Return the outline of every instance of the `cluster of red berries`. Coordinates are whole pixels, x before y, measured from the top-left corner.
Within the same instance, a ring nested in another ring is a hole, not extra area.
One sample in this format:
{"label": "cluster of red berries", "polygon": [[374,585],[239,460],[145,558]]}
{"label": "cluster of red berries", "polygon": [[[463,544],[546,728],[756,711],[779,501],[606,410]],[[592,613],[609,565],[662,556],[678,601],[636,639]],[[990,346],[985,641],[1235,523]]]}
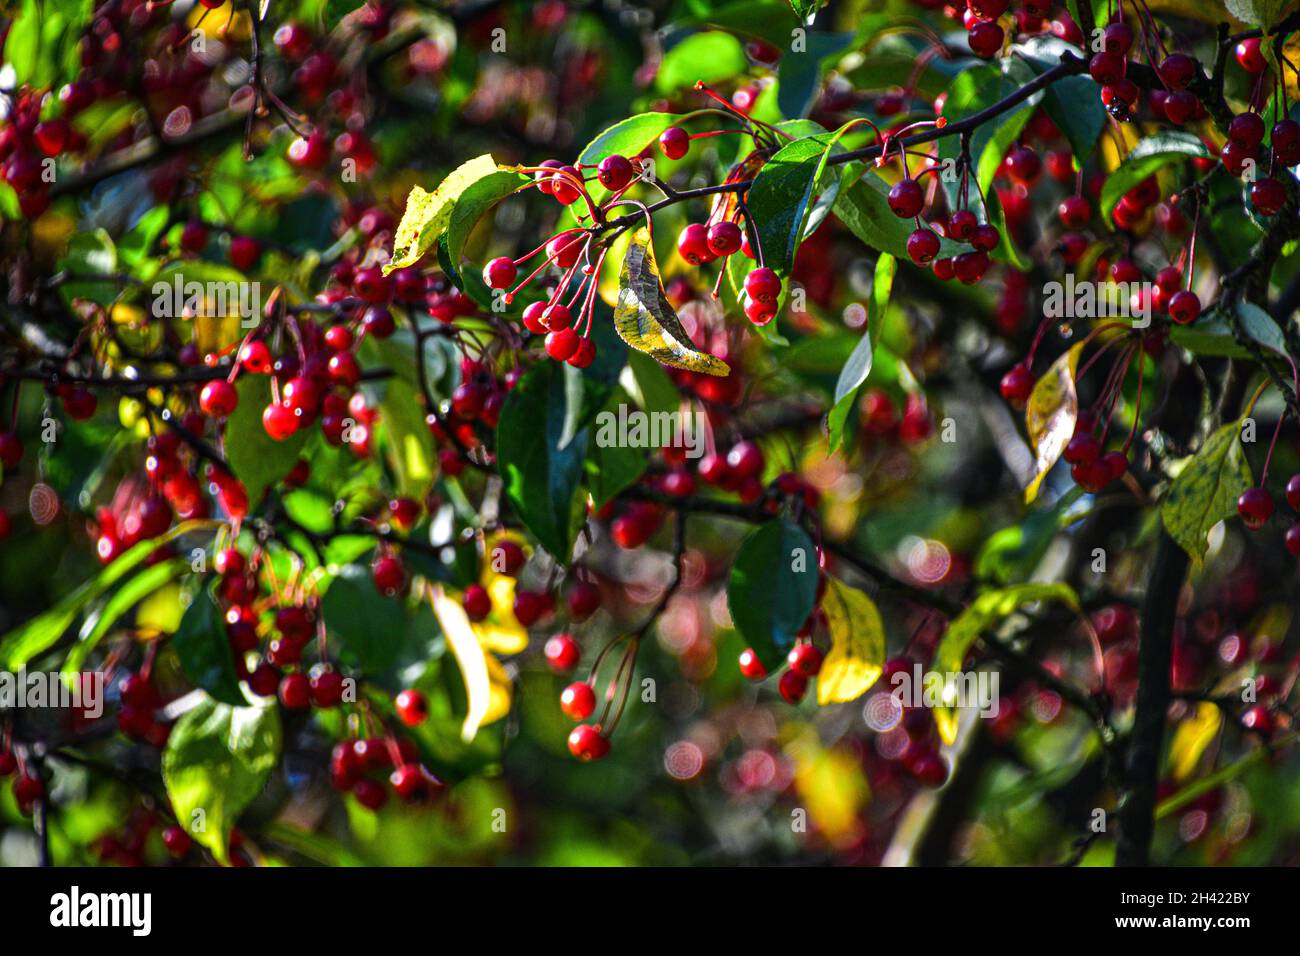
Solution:
{"label": "cluster of red berries", "polygon": [[331,784],[339,793],[351,793],[361,805],[376,812],[387,803],[390,787],[400,800],[408,804],[422,802],[445,791],[446,785],[420,763],[419,751],[409,739],[388,736],[383,738],[361,738],[337,743],[332,750],[329,764]]}
{"label": "cluster of red berries", "polygon": [[901,412],[890,393],[883,388],[873,387],[865,390],[859,403],[861,435],[867,443],[898,442],[905,448],[916,449],[933,435],[933,417],[923,394],[917,392],[909,393],[905,398]]}
{"label": "cluster of red berries", "polygon": [[908,255],[918,266],[931,264],[935,275],[940,279],[949,280],[955,277],[964,284],[973,284],[983,277],[990,264],[988,253],[997,247],[1001,238],[997,228],[987,223],[980,223],[975,213],[969,209],[958,209],[944,220],[935,220],[932,224],[947,238],[971,245],[973,250],[949,258],[937,259],[941,244],[939,235],[934,229],[921,225],[920,217],[926,206],[925,191],[918,180],[906,175],[890,189],[887,200],[893,214],[902,219],[916,219],[917,227],[909,236],[907,242]]}
{"label": "cluster of red berries", "polygon": [[[1238,513],[1249,530],[1261,529],[1274,513],[1274,503],[1271,495],[1262,483],[1240,494],[1237,504]],[[1300,513],[1300,473],[1291,477],[1286,486],[1285,495],[1288,505],[1294,510]],[[1286,532],[1283,540],[1289,552],[1293,555],[1300,556],[1300,524],[1292,524]]]}
{"label": "cluster of red berries", "polygon": [[[110,830],[100,835],[94,842],[93,847],[98,859],[102,862],[128,867],[146,866],[149,837],[163,822],[158,811],[148,807],[137,807],[132,810],[126,822],[120,829]],[[173,860],[182,860],[189,854],[195,844],[192,838],[180,825],[172,823],[162,826],[159,836],[166,852]]]}

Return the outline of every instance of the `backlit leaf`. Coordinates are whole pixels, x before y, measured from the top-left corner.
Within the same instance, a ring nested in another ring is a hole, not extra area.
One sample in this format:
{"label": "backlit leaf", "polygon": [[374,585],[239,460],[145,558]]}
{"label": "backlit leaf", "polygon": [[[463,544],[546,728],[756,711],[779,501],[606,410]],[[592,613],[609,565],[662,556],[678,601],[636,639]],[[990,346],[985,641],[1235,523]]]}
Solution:
{"label": "backlit leaf", "polygon": [[1142,140],[1130,151],[1121,164],[1107,179],[1102,189],[1099,201],[1100,214],[1108,224],[1112,223],[1111,213],[1123,195],[1160,169],[1178,160],[1195,157],[1209,158],[1210,154],[1199,137],[1191,133],[1176,131],[1166,131]]}
{"label": "backlit leaf", "polygon": [[436,242],[448,225],[457,199],[471,184],[499,170],[491,155],[484,154],[463,164],[447,176],[431,194],[419,186],[413,186],[408,196],[403,216],[394,235],[393,259],[382,268],[385,274],[416,263]]}
{"label": "backlit leaf", "polygon": [[1180,722],[1170,742],[1169,756],[1170,768],[1174,780],[1180,782],[1189,778],[1194,772],[1204,751],[1217,735],[1222,725],[1222,712],[1214,702],[1203,701],[1198,704],[1194,715]]}
{"label": "backlit leaf", "polygon": [[819,705],[852,701],[867,691],[882,674],[886,645],[884,630],[878,609],[867,594],[829,577],[821,605],[826,615],[831,639],[831,646],[817,678],[817,697]]}
{"label": "backlit leaf", "polygon": [[1235,515],[1238,496],[1253,484],[1252,474],[1240,442],[1241,419],[1224,425],[1215,431],[1174,480],[1161,507],[1162,521],[1170,536],[1189,553],[1194,565],[1200,566],[1208,545],[1207,538],[1214,525]]}
{"label": "backlit leaf", "polygon": [[1026,427],[1036,458],[1035,476],[1026,489],[1024,495],[1026,503],[1032,502],[1037,496],[1041,483],[1061,455],[1073,434],[1078,416],[1078,402],[1075,379],[1082,347],[1081,343],[1075,345],[1057,359],[1036,383],[1026,406]]}
{"label": "backlit leaf", "polygon": [[689,337],[668,300],[663,287],[647,228],[642,227],[635,234],[624,259],[620,279],[619,299],[614,312],[614,325],[620,337],[630,346],[653,357],[662,364],[709,375],[726,376],[730,370],[726,363],[715,357],[697,351],[691,346]]}

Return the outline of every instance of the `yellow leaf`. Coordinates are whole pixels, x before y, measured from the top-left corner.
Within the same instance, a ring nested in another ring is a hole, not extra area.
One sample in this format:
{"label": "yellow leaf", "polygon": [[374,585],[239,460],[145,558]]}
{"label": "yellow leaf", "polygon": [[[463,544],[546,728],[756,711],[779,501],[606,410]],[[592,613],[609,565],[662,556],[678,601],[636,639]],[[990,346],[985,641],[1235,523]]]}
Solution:
{"label": "yellow leaf", "polygon": [[622,265],[618,300],[614,313],[614,324],[619,335],[630,346],[653,357],[662,364],[695,372],[717,376],[726,376],[731,371],[726,363],[715,357],[694,350],[686,331],[668,301],[663,288],[647,228],[642,226],[634,235]]}
{"label": "yellow leaf", "polygon": [[447,596],[440,585],[433,587],[430,598],[431,606],[459,667],[465,687],[468,706],[461,730],[462,741],[469,742],[473,740],[479,728],[485,721],[492,707],[492,684],[486,655],[460,602]]}
{"label": "yellow leaf", "polygon": [[831,637],[831,646],[817,678],[817,696],[819,705],[852,701],[867,691],[877,680],[882,672],[885,655],[885,636],[879,611],[868,595],[829,577],[821,606],[825,612]]}
{"label": "yellow leaf", "polygon": [[1223,425],[1216,430],[1172,482],[1161,508],[1161,518],[1168,533],[1190,556],[1194,566],[1200,566],[1208,545],[1208,536],[1214,525],[1235,515],[1237,499],[1254,481],[1240,442],[1241,420]]}
{"label": "yellow leaf", "polygon": [[1058,459],[1073,435],[1078,415],[1078,404],[1075,377],[1083,343],[1078,343],[1057,359],[1035,385],[1026,407],[1026,425],[1028,434],[1036,456],[1036,474],[1024,492],[1025,502],[1030,503],[1036,498],[1042,481]]}
{"label": "yellow leaf", "polygon": [[432,193],[414,185],[408,195],[404,212],[394,236],[394,248],[392,260],[382,268],[385,274],[416,263],[436,242],[447,226],[457,198],[473,183],[499,169],[490,154],[484,154],[463,164],[447,176]]}
{"label": "yellow leaf", "polygon": [[810,823],[822,833],[832,845],[842,846],[852,843],[861,833],[860,815],[870,797],[870,789],[859,760],[850,754],[838,749],[823,750],[811,744],[799,748],[795,755],[796,765],[794,781],[801,803],[807,810]]}
{"label": "yellow leaf", "polygon": [[175,633],[186,610],[180,601],[181,589],[180,584],[174,582],[160,588],[141,601],[136,610],[135,624],[138,629],[167,634]]}
{"label": "yellow leaf", "polygon": [[1179,724],[1171,741],[1169,754],[1172,773],[1175,780],[1184,781],[1193,774],[1202,755],[1219,731],[1222,721],[1219,706],[1204,700],[1198,706],[1195,715]]}

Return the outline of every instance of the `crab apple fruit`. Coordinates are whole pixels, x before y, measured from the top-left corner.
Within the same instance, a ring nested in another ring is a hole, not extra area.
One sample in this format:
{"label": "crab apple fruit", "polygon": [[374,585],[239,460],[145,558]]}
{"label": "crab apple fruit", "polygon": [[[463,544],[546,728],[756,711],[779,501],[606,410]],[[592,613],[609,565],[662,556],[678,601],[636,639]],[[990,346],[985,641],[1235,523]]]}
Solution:
{"label": "crab apple fruit", "polygon": [[1103,454],[1097,463],[1105,470],[1107,483],[1119,480],[1128,470],[1128,458],[1124,452],[1116,450]]}
{"label": "crab apple fruit", "polygon": [[381,784],[368,778],[357,779],[352,791],[353,795],[361,805],[372,811],[378,811],[387,801],[387,792]]}
{"label": "crab apple fruit", "polygon": [[1267,62],[1262,52],[1260,38],[1256,37],[1240,41],[1236,46],[1234,51],[1236,60],[1245,71],[1253,75],[1257,75],[1263,73],[1267,67]]}
{"label": "crab apple fruit", "polygon": [[989,266],[989,258],[986,252],[979,249],[971,252],[963,253],[955,257],[953,264],[955,276],[962,284],[971,285],[977,282],[983,277]]}
{"label": "crab apple fruit", "polygon": [[601,606],[601,595],[599,589],[592,584],[582,581],[576,581],[570,589],[567,595],[567,605],[570,618],[579,621],[587,619]]}
{"label": "crab apple fruit", "polygon": [[597,179],[605,188],[613,192],[621,190],[631,182],[635,174],[632,164],[625,156],[615,154],[603,158],[597,166]]}
{"label": "crab apple fruit", "polygon": [[514,261],[507,256],[502,256],[493,259],[485,266],[483,276],[485,282],[491,289],[505,289],[515,280],[517,273],[517,268]]}
{"label": "crab apple fruit", "polygon": [[1192,291],[1184,290],[1176,293],[1169,299],[1168,310],[1171,319],[1178,324],[1185,325],[1194,322],[1201,312],[1201,305],[1198,297]]}
{"label": "crab apple fruit", "polygon": [[574,682],[566,687],[560,696],[560,706],[564,714],[575,721],[581,721],[586,719],[594,712],[596,701],[594,692],[590,684],[585,682]]}
{"label": "crab apple fruit", "polygon": [[327,669],[313,675],[310,680],[310,685],[312,700],[315,706],[321,708],[329,708],[337,706],[342,700],[345,687],[345,678],[335,670]]}
{"label": "crab apple fruit", "polygon": [[1271,496],[1265,488],[1258,486],[1249,489],[1238,496],[1237,509],[1247,529],[1256,530],[1265,524],[1273,512],[1274,506]]}
{"label": "crab apple fruit", "polygon": [[811,643],[803,642],[795,645],[789,652],[787,656],[787,661],[792,671],[805,678],[811,678],[816,676],[820,670],[824,659],[823,653]]}
{"label": "crab apple fruit", "polygon": [[521,589],[516,591],[512,607],[512,612],[520,625],[525,628],[531,627],[535,623],[552,609],[552,605],[549,595],[535,591]]}
{"label": "crab apple fruit", "polygon": [[964,242],[970,239],[978,225],[978,220],[974,213],[968,209],[960,209],[953,212],[947,221],[947,235],[951,238]]}
{"label": "crab apple fruit", "polygon": [[577,201],[581,194],[577,184],[581,181],[581,177],[576,168],[570,165],[561,165],[551,177],[552,187],[552,196],[563,205],[570,205]]}
{"label": "crab apple fruit", "polygon": [[580,369],[589,367],[596,357],[596,347],[594,341],[589,337],[579,336],[577,347],[572,355],[566,360],[567,364]]}
{"label": "crab apple fruit", "polygon": [[429,713],[427,700],[423,694],[417,690],[409,688],[400,692],[396,697],[394,703],[397,714],[402,723],[409,727],[414,727],[419,725],[427,719]]}
{"label": "crab apple fruit", "polygon": [[1258,151],[1257,147],[1243,147],[1232,141],[1227,141],[1223,146],[1219,153],[1220,162],[1232,175],[1241,175],[1245,169],[1248,161],[1256,160]]}
{"label": "crab apple fruit", "polygon": [[578,664],[581,654],[581,650],[579,645],[572,635],[563,632],[550,637],[544,646],[544,655],[552,670],[561,674],[571,672]]}
{"label": "crab apple fruit", "polygon": [[1270,216],[1277,214],[1282,208],[1286,200],[1286,190],[1282,182],[1272,177],[1264,177],[1251,184],[1250,191],[1250,198],[1252,204],[1261,215]]}
{"label": "crab apple fruit", "polygon": [[1009,0],[967,0],[967,7],[973,14],[982,19],[995,20],[1005,13],[1009,5]]}
{"label": "crab apple fruit", "polygon": [[45,787],[43,781],[29,773],[25,773],[16,779],[13,786],[13,793],[16,801],[21,809],[28,813],[35,802],[43,798],[45,794]]}
{"label": "crab apple fruit", "polygon": [[1271,138],[1271,145],[1275,156],[1282,165],[1289,167],[1300,164],[1300,122],[1289,119],[1283,119],[1276,123],[1273,128]]}
{"label": "crab apple fruit", "polygon": [[691,265],[698,265],[708,263],[714,259],[715,255],[710,248],[708,240],[708,230],[702,223],[690,223],[680,233],[677,243],[677,249],[680,256]]}
{"label": "crab apple fruit", "polygon": [[1247,709],[1241,716],[1241,722],[1242,726],[1267,738],[1274,732],[1275,722],[1268,708],[1261,704],[1255,704]]}
{"label": "crab apple fruit", "polygon": [[929,229],[922,227],[911,232],[907,241],[907,251],[910,258],[915,264],[922,265],[932,262],[939,251],[941,243],[936,233]]}
{"label": "crab apple fruit", "polygon": [[267,406],[262,415],[262,422],[266,434],[275,441],[285,441],[297,431],[299,426],[299,420],[290,407],[277,401]]}
{"label": "crab apple fruit", "polygon": [[1199,102],[1192,93],[1185,91],[1176,91],[1169,94],[1164,101],[1163,111],[1168,121],[1176,125],[1181,125],[1187,122],[1196,115]]}
{"label": "crab apple fruit", "polygon": [[1012,367],[1002,378],[1000,384],[1000,391],[1003,398],[1011,405],[1016,408],[1023,408],[1033,390],[1036,380],[1030,368],[1023,362]]}
{"label": "crab apple fruit", "polygon": [[927,749],[907,761],[907,769],[922,785],[932,788],[938,788],[946,782],[948,775],[948,767],[939,754],[931,749]]}
{"label": "crab apple fruit", "polygon": [[191,255],[197,255],[206,247],[208,240],[208,229],[202,222],[190,221],[183,228],[179,240],[180,249],[184,253]]}
{"label": "crab apple fruit", "polygon": [[396,593],[404,586],[406,579],[405,567],[400,559],[393,555],[386,555],[376,560],[371,567],[372,579],[377,589],[383,594],[392,595]]}
{"label": "crab apple fruit", "polygon": [[1300,474],[1294,474],[1288,481],[1285,491],[1286,498],[1288,503],[1293,510],[1300,511]]}
{"label": "crab apple fruit", "polygon": [[578,334],[569,327],[547,333],[545,340],[545,350],[550,357],[557,361],[566,361],[573,356],[578,349],[580,344]]}
{"label": "crab apple fruit", "polygon": [[766,267],[759,267],[749,272],[744,281],[744,290],[751,300],[767,304],[772,304],[776,303],[781,293],[782,283],[780,278],[774,270]]}
{"label": "crab apple fruit", "polygon": [[976,55],[985,59],[993,58],[1001,49],[1004,39],[1004,33],[1001,27],[993,20],[979,20],[969,30],[967,40],[971,50]]}
{"label": "crab apple fruit", "polygon": [[669,127],[659,137],[658,142],[660,149],[669,160],[677,160],[682,158],[687,154],[690,144],[690,139],[685,130],[679,127]]}
{"label": "crab apple fruit", "polygon": [[567,306],[557,302],[542,309],[539,320],[543,328],[543,334],[547,331],[556,332],[570,327],[572,320],[571,310]]}
{"label": "crab apple fruit", "polygon": [[1130,51],[1134,40],[1133,32],[1124,21],[1116,21],[1105,27],[1102,39],[1105,51],[1125,55]]}
{"label": "crab apple fruit", "polygon": [[1228,138],[1235,144],[1244,148],[1252,148],[1260,144],[1265,133],[1265,127],[1264,120],[1257,114],[1253,112],[1246,112],[1237,115],[1233,118],[1228,128]]}
{"label": "crab apple fruit", "polygon": [[1089,73],[1096,82],[1103,86],[1114,86],[1126,77],[1127,63],[1123,55],[1113,52],[1102,51],[1094,55],[1089,62]]}
{"label": "crab apple fruit", "polygon": [[588,762],[602,758],[608,753],[610,746],[608,738],[604,737],[596,726],[585,724],[581,724],[573,729],[568,738],[568,748],[572,755],[582,761]]}
{"label": "crab apple fruit", "polygon": [[990,252],[998,246],[1001,240],[1000,232],[994,225],[983,223],[976,226],[969,238],[969,242],[976,251],[985,253]]}
{"label": "crab apple fruit", "polygon": [[1290,526],[1284,536],[1284,543],[1289,553],[1295,556],[1300,556],[1300,524]]}
{"label": "crab apple fruit", "polygon": [[571,232],[564,232],[552,238],[547,244],[546,249],[547,254],[559,268],[567,270],[574,266],[581,255],[585,242],[584,234]]}
{"label": "crab apple fruit", "polygon": [[1181,53],[1173,53],[1165,57],[1159,65],[1158,72],[1162,80],[1170,90],[1179,91],[1183,90],[1196,74],[1198,70],[1196,62],[1192,57]]}
{"label": "crab apple fruit", "polygon": [[278,690],[278,694],[281,704],[288,709],[297,710],[307,709],[311,702],[311,690],[310,681],[306,674],[297,672],[286,675],[282,680]]}
{"label": "crab apple fruit", "polygon": [[1062,456],[1067,463],[1074,465],[1089,465],[1098,460],[1101,455],[1102,450],[1100,442],[1089,432],[1077,432],[1067,444]]}
{"label": "crab apple fruit", "polygon": [[274,362],[269,349],[265,343],[259,340],[253,340],[243,345],[238,354],[238,360],[241,368],[253,374],[269,374],[272,370]]}
{"label": "crab apple fruit", "polygon": [[471,621],[483,621],[491,612],[492,608],[490,596],[487,591],[482,585],[476,583],[466,586],[462,598],[462,604],[467,615]]}
{"label": "crab apple fruit", "polygon": [[547,309],[546,303],[539,301],[528,304],[523,310],[522,319],[525,326],[531,334],[544,336],[549,330],[547,325],[543,321],[543,316]]}
{"label": "crab apple fruit", "polygon": [[715,223],[707,229],[707,245],[715,257],[728,257],[740,249],[742,242],[742,235],[740,227],[735,222],[725,221]]}
{"label": "crab apple fruit", "polygon": [[1069,229],[1076,230],[1084,228],[1088,223],[1091,217],[1091,207],[1087,200],[1078,195],[1071,195],[1062,200],[1058,207],[1058,215],[1062,223]]}
{"label": "crab apple fruit", "polygon": [[778,682],[778,691],[783,699],[791,704],[798,704],[807,692],[808,678],[792,669],[785,671],[781,676]]}
{"label": "crab apple fruit", "polygon": [[913,179],[907,178],[899,181],[890,190],[887,197],[888,205],[895,216],[905,219],[912,218],[920,214],[924,207],[924,192],[920,184]]}
{"label": "crab apple fruit", "polygon": [[243,236],[231,237],[228,253],[231,265],[239,271],[249,271],[255,266],[261,254],[260,244],[254,238]]}
{"label": "crab apple fruit", "polygon": [[1022,145],[1014,148],[1008,153],[1005,163],[1005,167],[1008,174],[1013,180],[1027,186],[1034,184],[1040,175],[1042,166],[1041,159],[1035,151]]}
{"label": "crab apple fruit", "polygon": [[757,326],[765,326],[775,318],[777,309],[775,303],[767,303],[747,298],[744,305],[744,313],[751,323]]}
{"label": "crab apple fruit", "polygon": [[742,676],[752,681],[760,681],[768,677],[768,672],[755,651],[751,648],[746,648],[739,656],[739,668]]}

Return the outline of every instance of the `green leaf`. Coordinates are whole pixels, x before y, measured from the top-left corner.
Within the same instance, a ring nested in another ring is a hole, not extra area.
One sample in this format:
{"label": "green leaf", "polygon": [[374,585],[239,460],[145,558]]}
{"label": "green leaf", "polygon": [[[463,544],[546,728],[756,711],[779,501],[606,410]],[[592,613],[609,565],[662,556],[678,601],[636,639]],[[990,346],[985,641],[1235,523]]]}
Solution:
{"label": "green leaf", "polygon": [[1224,4],[1230,14],[1243,22],[1267,31],[1277,23],[1289,4],[1289,0],[1224,0]]}
{"label": "green leaf", "polygon": [[791,40],[792,32],[800,23],[785,0],[732,0],[716,5],[703,5],[706,9],[693,11],[695,18],[682,21],[684,25],[713,27],[746,36],[764,40],[779,48],[787,47]]}
{"label": "green leaf", "polygon": [[619,388],[596,417],[594,440],[590,440],[585,465],[588,486],[597,508],[601,507],[639,479],[646,469],[646,450],[620,443],[617,428],[605,428],[608,422],[618,422],[620,404],[627,407],[631,398]]}
{"label": "green leaf", "polygon": [[112,239],[103,228],[89,232],[76,234],[69,241],[67,250],[57,263],[57,269],[82,276],[103,275],[109,277],[101,281],[82,279],[65,283],[59,287],[59,293],[65,304],[70,306],[77,299],[89,300],[101,305],[109,305],[117,300],[122,290],[121,283],[110,277],[117,270],[117,251]]}
{"label": "green leaf", "polygon": [[[578,163],[595,165],[608,156],[617,155],[634,158],[647,148],[656,144],[659,137],[668,127],[685,122],[692,114],[678,114],[658,112],[648,112],[631,116],[612,124],[586,145],[579,155]],[[595,179],[586,185],[594,201],[599,202],[610,193]]]}
{"label": "green leaf", "polygon": [[1189,326],[1172,325],[1169,338],[1176,344],[1197,355],[1246,359],[1252,358],[1249,351],[1237,341],[1232,330],[1222,316],[1208,313],[1197,322]]}
{"label": "green leaf", "polygon": [[497,431],[498,468],[504,480],[508,496],[523,521],[552,556],[563,563],[568,560],[576,530],[574,526],[575,494],[582,476],[588,435],[579,425],[581,384],[565,374],[568,367],[551,361],[536,364],[508,395],[500,415]]}
{"label": "green leaf", "polygon": [[1024,498],[1028,504],[1035,499],[1042,482],[1059,459],[1074,432],[1078,416],[1076,373],[1083,345],[1079,342],[1060,356],[1035,384],[1026,406],[1026,429],[1036,457],[1035,476],[1025,490]]}
{"label": "green leaf", "polygon": [[277,705],[234,707],[206,698],[182,716],[173,728],[162,758],[162,776],[176,819],[198,843],[208,848],[221,864],[227,863],[230,836],[239,814],[260,794],[280,756],[281,729]]}
{"label": "green leaf", "polygon": [[88,616],[74,645],[65,659],[62,671],[65,675],[76,674],[101,640],[125,614],[150,595],[172,580],[192,569],[187,558],[175,558],[146,568],[117,589],[99,609]]}
{"label": "green leaf", "polygon": [[806,20],[815,13],[817,9],[821,6],[824,0],[789,0],[791,8],[798,17],[802,20]]}
{"label": "green leaf", "polygon": [[142,564],[161,546],[187,533],[216,527],[216,521],[189,521],[177,525],[160,537],[139,543],[121,555],[97,575],[68,594],[48,610],[7,633],[0,640],[0,670],[17,671],[33,658],[55,644],[75,621],[82,610]]}
{"label": "green leaf", "polygon": [[[950,623],[935,652],[930,670],[942,674],[960,674],[968,650],[980,634],[998,624],[1027,604],[1040,601],[1060,601],[1076,612],[1080,612],[1079,600],[1074,590],[1066,583],[1025,583],[985,592],[979,596]],[[951,708],[938,706],[934,712],[942,740],[951,745],[955,740],[956,718]]]}
{"label": "green leaf", "polygon": [[262,423],[263,410],[271,401],[269,379],[258,375],[244,375],[237,381],[238,405],[227,421],[224,436],[224,446],[226,459],[236,477],[243,483],[251,507],[256,508],[268,487],[281,480],[291,471],[310,435],[310,429],[302,428],[283,441],[277,442],[268,435]]}
{"label": "green leaf", "polygon": [[393,663],[409,633],[410,622],[401,600],[380,594],[367,567],[352,563],[343,567],[327,589],[321,603],[321,615],[328,625],[333,650],[345,665],[368,674],[380,673]]}
{"label": "green leaf", "polygon": [[472,183],[464,190],[454,204],[447,228],[448,255],[455,264],[460,262],[465,246],[474,228],[484,214],[499,201],[513,194],[532,180],[529,176],[509,169],[499,169]]}
{"label": "green leaf", "polygon": [[659,92],[665,94],[673,93],[684,87],[693,88],[696,82],[710,84],[729,79],[746,71],[748,66],[742,44],[732,35],[719,31],[705,31],[689,35],[665,53],[656,76],[656,86]]}
{"label": "green leaf", "polygon": [[854,35],[850,33],[811,32],[806,35],[805,50],[786,49],[779,63],[778,75],[777,102],[782,114],[789,120],[808,116],[821,90],[823,78],[828,62],[849,48],[854,43]]}
{"label": "green leaf", "polygon": [[382,269],[386,275],[397,269],[415,264],[439,239],[449,224],[453,208],[461,194],[475,182],[498,171],[498,167],[490,155],[484,154],[466,162],[449,174],[432,193],[414,185],[409,193],[403,215],[395,233],[393,257]]}
{"label": "green leaf", "polygon": [[1077,161],[1081,164],[1087,161],[1095,152],[1108,118],[1100,97],[1100,87],[1088,76],[1070,76],[1060,80],[1048,87],[1044,94],[1043,107],[1048,116],[1064,134],[1070,143]]}
{"label": "green leaf", "polygon": [[427,490],[435,475],[436,445],[425,419],[424,409],[416,389],[401,379],[393,379],[387,383],[383,400],[380,404],[380,420],[387,439],[388,460],[392,463],[400,493],[420,498]]}
{"label": "green leaf", "polygon": [[192,600],[172,641],[185,675],[194,684],[222,703],[240,707],[248,704],[235,669],[234,656],[221,611],[218,607],[208,586],[195,589]]}
{"label": "green leaf", "polygon": [[728,604],[735,627],[771,673],[778,668],[814,606],[819,572],[814,544],[803,529],[789,519],[781,518],[766,523],[749,535],[740,546],[731,570],[727,590]]}
{"label": "green leaf", "polygon": [[630,350],[628,354],[628,365],[631,370],[638,395],[638,402],[643,410],[648,413],[661,412],[675,413],[681,405],[681,396],[677,387],[659,364],[642,351]]}
{"label": "green leaf", "polygon": [[1168,533],[1190,556],[1194,566],[1200,567],[1208,546],[1207,537],[1215,525],[1236,515],[1237,498],[1253,484],[1252,474],[1240,442],[1241,419],[1218,428],[1174,479],[1161,507],[1161,518]]}
{"label": "green leaf", "polygon": [[17,87],[27,85],[38,88],[56,88],[74,78],[80,66],[78,46],[80,38],[91,19],[94,0],[23,0],[4,43],[4,59],[14,70],[8,84]]}
{"label": "green leaf", "polygon": [[746,198],[746,206],[758,231],[766,265],[785,277],[792,271],[798,244],[802,239],[810,208],[825,169],[826,157],[834,141],[833,134],[826,133],[799,139],[786,144],[765,163],[755,178]]}
{"label": "green leaf", "polygon": [[1288,355],[1284,333],[1271,316],[1258,306],[1240,299],[1236,307],[1237,315],[1246,334],[1266,348],[1284,356]]}
{"label": "green leaf", "polygon": [[648,229],[641,226],[633,236],[621,269],[618,301],[614,311],[613,324],[620,338],[634,349],[649,355],[662,364],[710,375],[725,376],[730,370],[726,363],[715,357],[695,350],[687,333],[668,300],[663,288]]}
{"label": "green leaf", "polygon": [[1112,212],[1123,195],[1147,178],[1166,166],[1186,158],[1211,158],[1202,140],[1194,134],[1178,131],[1167,131],[1146,138],[1136,144],[1121,164],[1107,179],[1102,189],[1099,204],[1101,217],[1113,227]]}
{"label": "green leaf", "polygon": [[[842,223],[860,240],[874,249],[901,259],[907,258],[907,240],[914,227],[909,221],[901,220],[890,210],[887,200],[890,186],[871,169],[856,163],[850,163],[853,174],[861,170],[861,176],[849,185],[842,185],[833,210]],[[942,238],[939,257],[946,258],[959,254],[967,248]]]}
{"label": "green leaf", "polygon": [[867,327],[840,371],[835,388],[832,409],[828,415],[829,445],[832,451],[842,444],[845,425],[861,385],[869,375],[874,357],[873,343],[878,340],[886,311],[897,267],[897,260],[892,256],[881,253],[876,264]]}

